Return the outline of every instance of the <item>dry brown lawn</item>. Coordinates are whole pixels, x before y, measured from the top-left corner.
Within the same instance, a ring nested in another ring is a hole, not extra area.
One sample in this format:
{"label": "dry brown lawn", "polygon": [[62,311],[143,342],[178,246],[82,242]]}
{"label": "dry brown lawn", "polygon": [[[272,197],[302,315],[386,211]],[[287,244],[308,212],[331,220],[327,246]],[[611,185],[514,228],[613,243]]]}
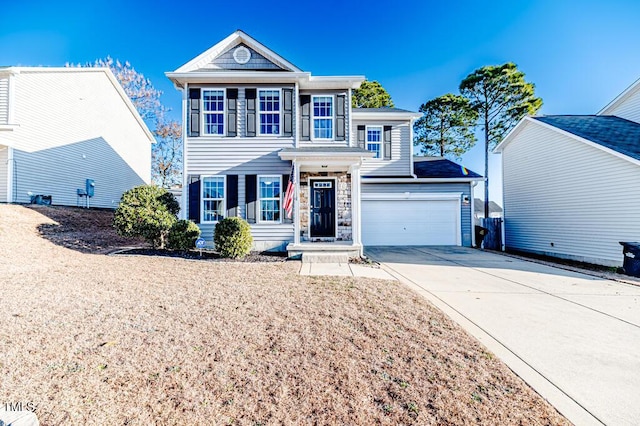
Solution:
{"label": "dry brown lawn", "polygon": [[[420,424],[456,425],[567,424],[566,420],[483,347],[432,306],[397,282],[367,279],[298,276],[299,262],[261,263],[226,263],[143,256],[109,256],[92,253],[108,251],[119,245],[137,245],[114,237],[108,228],[111,212],[0,205],[0,273],[2,302],[0,309],[0,402],[33,402],[42,425],[101,425],[198,424],[207,425],[334,424],[381,425]],[[54,223],[51,217],[61,221],[83,221],[82,232],[70,223]]]}

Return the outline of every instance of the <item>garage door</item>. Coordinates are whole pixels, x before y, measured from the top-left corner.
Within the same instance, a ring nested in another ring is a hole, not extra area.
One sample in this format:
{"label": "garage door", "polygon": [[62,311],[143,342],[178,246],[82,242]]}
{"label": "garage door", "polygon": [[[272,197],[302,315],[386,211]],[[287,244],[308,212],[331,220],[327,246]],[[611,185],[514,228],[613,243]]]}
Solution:
{"label": "garage door", "polygon": [[362,239],[364,245],[460,245],[460,208],[458,200],[362,200]]}

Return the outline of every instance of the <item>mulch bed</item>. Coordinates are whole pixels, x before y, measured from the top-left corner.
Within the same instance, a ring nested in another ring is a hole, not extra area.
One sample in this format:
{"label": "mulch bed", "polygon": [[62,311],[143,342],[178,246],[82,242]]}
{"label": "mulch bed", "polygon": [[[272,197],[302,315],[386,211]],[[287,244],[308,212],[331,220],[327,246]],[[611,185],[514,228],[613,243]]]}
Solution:
{"label": "mulch bed", "polygon": [[115,252],[112,254],[121,255],[125,255],[156,256],[189,259],[194,260],[200,260],[226,262],[241,262],[254,263],[259,262],[263,263],[276,262],[284,262],[288,260],[287,253],[283,252],[252,252],[246,256],[241,258],[224,258],[219,253],[209,250],[198,250],[178,251],[142,248],[136,248],[134,249],[127,249]]}

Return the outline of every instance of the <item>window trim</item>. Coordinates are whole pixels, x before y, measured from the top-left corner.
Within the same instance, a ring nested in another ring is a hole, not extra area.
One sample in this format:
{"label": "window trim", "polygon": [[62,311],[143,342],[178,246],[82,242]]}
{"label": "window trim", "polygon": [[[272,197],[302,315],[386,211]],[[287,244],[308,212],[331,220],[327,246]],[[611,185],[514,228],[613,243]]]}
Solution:
{"label": "window trim", "polygon": [[[258,204],[257,212],[256,217],[256,223],[265,224],[281,224],[283,220],[283,212],[282,214],[283,200],[282,175],[272,174],[268,174],[264,175],[256,175],[256,200]],[[280,190],[280,194],[279,198],[274,197],[264,198],[264,200],[279,200],[279,209],[280,211],[279,220],[262,220],[262,205],[261,203],[263,199],[261,195],[260,180],[262,178],[277,178],[279,181]]]}
{"label": "window trim", "polygon": [[[206,87],[202,87],[201,90],[200,97],[202,105],[200,109],[201,113],[201,135],[205,136],[218,137],[226,137],[227,126],[226,122],[227,116],[227,93],[226,88]],[[223,118],[223,128],[221,134],[211,133],[206,133],[206,114],[216,114],[221,113],[217,111],[215,112],[208,112],[205,110],[204,91],[223,91],[223,108],[222,112]]]}
{"label": "window trim", "polygon": [[[218,221],[205,220],[205,207],[205,200],[222,200],[222,211],[224,212],[223,217],[224,219],[226,216],[226,211],[227,185],[227,180],[226,175],[201,175],[200,208],[200,223],[209,224],[214,224],[220,222]],[[205,184],[205,180],[208,178],[223,178],[223,198],[204,198]]]}
{"label": "window trim", "polygon": [[[310,110],[311,108],[310,115],[311,120],[310,127],[310,139],[320,141],[331,141],[335,140],[335,136],[336,108],[336,96],[333,94],[317,94],[315,95],[311,95]],[[331,117],[325,116],[321,116],[317,117],[315,114],[314,99],[319,97],[332,98],[331,105],[332,113]],[[332,133],[331,137],[327,138],[321,138],[315,137],[315,119],[330,119],[332,124]]]}
{"label": "window trim", "polygon": [[[282,120],[283,114],[283,97],[282,88],[266,87],[257,87],[256,90],[256,121],[257,119],[256,128],[256,135],[263,137],[278,137],[282,135],[282,130],[283,124]],[[263,112],[260,107],[260,91],[277,91],[279,95],[279,108],[277,112],[279,118],[278,133],[261,133],[261,116],[263,113],[268,114],[274,113],[276,111],[267,111]]]}
{"label": "window trim", "polygon": [[[380,130],[380,139],[377,143],[380,147],[380,157],[373,157],[372,160],[376,161],[380,161],[384,160],[384,125],[365,125],[365,149],[370,152],[374,152],[368,149],[368,144],[370,143],[368,139],[369,133],[368,135],[369,128],[373,129],[375,128]],[[371,143],[376,143],[375,141]]]}

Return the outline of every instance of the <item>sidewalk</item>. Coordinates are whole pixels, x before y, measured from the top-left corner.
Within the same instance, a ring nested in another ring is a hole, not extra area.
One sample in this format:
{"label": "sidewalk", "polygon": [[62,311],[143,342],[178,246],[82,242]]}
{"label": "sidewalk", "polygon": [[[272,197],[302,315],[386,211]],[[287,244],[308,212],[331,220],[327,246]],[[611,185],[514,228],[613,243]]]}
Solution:
{"label": "sidewalk", "polygon": [[378,266],[373,266],[345,263],[301,263],[300,275],[315,276],[348,276],[372,278],[390,280],[397,280],[393,276]]}

